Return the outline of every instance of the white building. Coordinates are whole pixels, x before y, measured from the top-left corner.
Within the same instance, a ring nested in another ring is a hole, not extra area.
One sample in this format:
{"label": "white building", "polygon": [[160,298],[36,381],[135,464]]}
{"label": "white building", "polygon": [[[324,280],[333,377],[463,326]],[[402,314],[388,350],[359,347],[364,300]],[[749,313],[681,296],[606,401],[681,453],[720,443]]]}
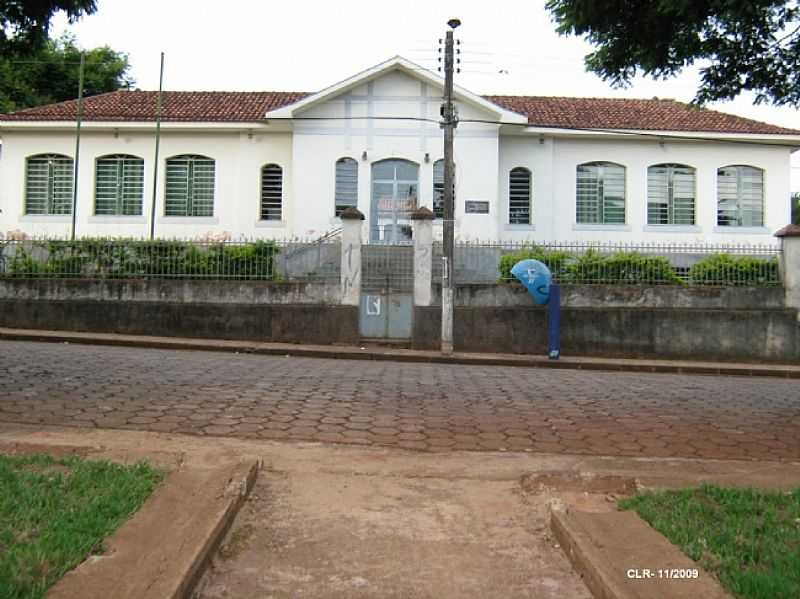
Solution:
{"label": "white building", "polygon": [[[337,228],[340,209],[353,204],[365,214],[371,241],[408,238],[410,210],[426,205],[440,215],[442,133],[438,126],[443,80],[399,56],[316,93],[165,92],[157,172],[155,158],[156,92],[120,91],[86,99],[79,154],[75,219],[77,236],[149,237],[155,184],[155,235],[168,238],[194,238],[211,232],[249,238],[317,237]],[[790,221],[790,154],[800,147],[800,132],[666,100],[635,100],[497,96],[483,97],[459,88],[455,91],[460,121],[455,137],[456,189],[456,234],[458,239],[568,241],[770,243],[772,233]],[[73,101],[1,115],[0,232],[20,230],[30,235],[67,237],[71,230],[77,103]]]}

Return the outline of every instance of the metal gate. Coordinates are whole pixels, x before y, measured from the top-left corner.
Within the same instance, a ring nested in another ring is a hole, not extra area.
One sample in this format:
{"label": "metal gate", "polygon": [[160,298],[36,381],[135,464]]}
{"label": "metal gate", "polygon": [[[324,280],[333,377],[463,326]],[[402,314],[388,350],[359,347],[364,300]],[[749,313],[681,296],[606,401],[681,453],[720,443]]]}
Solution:
{"label": "metal gate", "polygon": [[404,341],[410,339],[412,334],[413,294],[413,246],[409,244],[367,244],[362,247],[362,292],[360,306],[360,333],[363,338]]}

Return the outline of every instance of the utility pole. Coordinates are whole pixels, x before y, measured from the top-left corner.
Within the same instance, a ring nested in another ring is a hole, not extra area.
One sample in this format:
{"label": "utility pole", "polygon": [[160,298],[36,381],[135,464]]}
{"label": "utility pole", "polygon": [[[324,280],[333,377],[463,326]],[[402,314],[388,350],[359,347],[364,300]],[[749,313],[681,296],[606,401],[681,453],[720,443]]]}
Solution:
{"label": "utility pole", "polygon": [[162,51],[160,57],[160,66],[159,87],[157,99],[156,114],[155,151],[153,170],[153,182],[151,211],[150,234],[150,240],[154,240],[155,228],[157,190],[160,140],[160,138],[163,98],[164,56],[164,52]]}
{"label": "utility pole", "polygon": [[76,223],[77,201],[78,193],[80,141],[83,112],[84,75],[85,71],[85,53],[81,52],[80,59],[78,93],[76,123],[76,142],[74,162],[74,171],[72,207],[71,208],[72,215],[70,240],[74,242],[76,235]]}
{"label": "utility pole", "polygon": [[454,164],[453,157],[454,131],[457,125],[457,116],[453,102],[454,54],[454,37],[453,32],[461,23],[459,19],[452,19],[447,22],[450,29],[445,34],[445,54],[444,61],[445,79],[444,102],[441,109],[442,121],[440,125],[444,132],[444,182],[443,197],[444,207],[443,240],[442,319],[441,338],[441,353],[452,354],[453,347],[454,295],[455,291],[454,280],[454,211]]}

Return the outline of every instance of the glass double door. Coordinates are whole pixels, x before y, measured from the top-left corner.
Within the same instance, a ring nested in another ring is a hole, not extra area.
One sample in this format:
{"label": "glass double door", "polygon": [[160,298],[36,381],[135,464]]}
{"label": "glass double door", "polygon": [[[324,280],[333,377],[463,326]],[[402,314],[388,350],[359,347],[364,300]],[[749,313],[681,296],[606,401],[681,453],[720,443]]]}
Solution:
{"label": "glass double door", "polygon": [[418,165],[410,161],[398,159],[390,159],[377,162],[372,165],[372,182],[370,228],[370,242],[393,244],[410,242],[412,238],[411,215],[418,207]]}

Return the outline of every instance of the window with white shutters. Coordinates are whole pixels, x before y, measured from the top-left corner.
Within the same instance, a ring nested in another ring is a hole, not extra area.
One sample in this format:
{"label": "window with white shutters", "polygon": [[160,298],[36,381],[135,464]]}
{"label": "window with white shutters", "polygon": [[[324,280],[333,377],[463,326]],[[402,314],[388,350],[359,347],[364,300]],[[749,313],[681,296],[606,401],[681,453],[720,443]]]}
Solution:
{"label": "window with white shutters", "polygon": [[214,215],[215,161],[209,157],[194,155],[184,155],[171,158],[166,161],[166,179],[165,216],[186,216],[209,217]]}
{"label": "window with white shutters", "polygon": [[695,169],[687,165],[675,164],[661,164],[648,167],[648,225],[695,225],[695,198],[696,178]]}
{"label": "window with white shutters", "polygon": [[341,158],[336,162],[335,169],[335,216],[340,216],[343,211],[349,207],[357,207],[358,201],[358,163],[353,158]]}
{"label": "window with white shutters", "polygon": [[581,224],[625,224],[625,167],[617,164],[606,162],[592,162],[578,165],[576,181],[576,223]]}
{"label": "window with white shutters", "polygon": [[129,155],[114,155],[98,158],[96,162],[95,183],[95,215],[142,215],[142,211],[144,187],[144,160],[138,157]]}
{"label": "window with white shutters", "polygon": [[531,172],[527,168],[521,167],[516,167],[510,171],[509,178],[509,224],[531,224],[532,220],[531,191]]}
{"label": "window with white shutters", "polygon": [[283,169],[276,164],[269,164],[261,169],[261,220],[280,220],[283,216]]}
{"label": "window with white shutters", "polygon": [[717,176],[717,193],[718,201],[717,212],[718,226],[732,226],[761,227],[764,223],[764,193],[763,170],[755,167],[743,165],[720,167]]}
{"label": "window with white shutters", "polygon": [[26,162],[25,197],[25,213],[32,215],[70,215],[72,210],[74,166],[73,159],[67,156],[56,154],[44,154],[28,157]]}

